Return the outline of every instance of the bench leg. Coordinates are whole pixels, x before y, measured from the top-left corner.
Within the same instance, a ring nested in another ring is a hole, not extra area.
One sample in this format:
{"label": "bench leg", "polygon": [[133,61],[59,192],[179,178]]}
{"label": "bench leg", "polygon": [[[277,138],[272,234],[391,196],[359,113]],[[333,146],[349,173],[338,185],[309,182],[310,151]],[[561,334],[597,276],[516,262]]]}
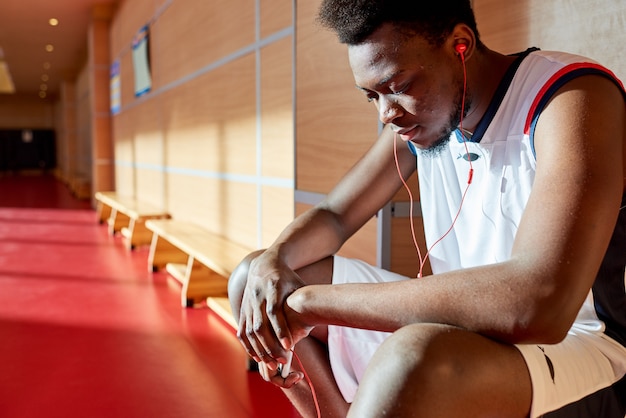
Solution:
{"label": "bench leg", "polygon": [[153,232],[148,259],[148,270],[151,272],[155,272],[164,268],[169,263],[179,263],[186,264],[188,259],[188,255],[158,235],[159,234]]}
{"label": "bench leg", "polygon": [[140,219],[139,220],[131,219],[130,218],[128,226],[125,230],[128,232],[122,231],[126,239],[125,242],[127,249],[132,250],[140,246],[150,244],[152,239],[153,233],[145,227],[145,221]]}
{"label": "bench leg", "polygon": [[105,224],[108,220],[110,218],[111,212],[111,207],[107,205],[100,201],[98,201],[97,204],[97,219],[99,224]]}
{"label": "bench leg", "polygon": [[108,224],[109,230],[110,235],[115,235],[115,233],[120,232],[123,227],[128,227],[130,220],[128,216],[122,213],[115,209],[112,209],[111,214],[108,220]]}
{"label": "bench leg", "polygon": [[185,307],[191,307],[196,303],[207,298],[209,296],[227,296],[227,279],[214,272],[194,259],[194,257],[189,256],[186,272],[186,276],[183,285],[181,296],[181,304]]}

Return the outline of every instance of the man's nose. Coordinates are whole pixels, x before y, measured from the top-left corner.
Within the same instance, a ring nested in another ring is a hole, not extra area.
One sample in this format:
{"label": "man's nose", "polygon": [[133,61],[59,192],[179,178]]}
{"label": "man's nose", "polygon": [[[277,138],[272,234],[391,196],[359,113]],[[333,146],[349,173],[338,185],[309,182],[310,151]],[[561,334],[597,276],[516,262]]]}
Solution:
{"label": "man's nose", "polygon": [[392,100],[382,97],[379,100],[379,119],[383,124],[387,124],[393,122],[397,118],[403,114],[402,107],[397,103]]}

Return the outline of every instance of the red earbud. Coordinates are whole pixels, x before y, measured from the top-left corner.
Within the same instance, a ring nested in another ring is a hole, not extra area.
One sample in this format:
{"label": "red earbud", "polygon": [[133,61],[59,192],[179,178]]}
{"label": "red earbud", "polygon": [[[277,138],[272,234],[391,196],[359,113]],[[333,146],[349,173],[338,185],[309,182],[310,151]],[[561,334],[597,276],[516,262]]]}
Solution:
{"label": "red earbud", "polygon": [[462,43],[458,43],[460,44],[455,45],[455,48],[456,52],[462,55],[464,55],[465,52],[467,48],[467,45]]}

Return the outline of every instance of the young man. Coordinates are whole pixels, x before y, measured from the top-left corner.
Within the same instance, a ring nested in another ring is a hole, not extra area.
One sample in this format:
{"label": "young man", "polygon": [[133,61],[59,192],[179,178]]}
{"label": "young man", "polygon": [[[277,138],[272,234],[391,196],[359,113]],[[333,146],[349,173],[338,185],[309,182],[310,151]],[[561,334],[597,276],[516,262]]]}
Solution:
{"label": "young man", "polygon": [[[507,57],[481,44],[469,0],[406,1],[394,0],[350,1],[325,0],[320,10],[321,22],[334,30],[346,45],[356,85],[377,108],[385,127],[379,139],[322,203],[296,219],[267,250],[250,255],[233,274],[229,287],[233,311],[239,314],[239,338],[266,380],[281,386],[304,416],[315,416],[315,401],[324,416],[381,417],[583,417],[622,418],[626,413],[626,300],[624,285],[626,254],[626,116],[624,89],[609,71],[581,56],[533,50]],[[333,254],[396,193],[417,166],[420,195],[433,276],[411,279]],[[281,377],[281,367],[293,347],[305,370],[295,361],[289,375]],[[315,397],[304,379],[303,370],[311,379]]]}

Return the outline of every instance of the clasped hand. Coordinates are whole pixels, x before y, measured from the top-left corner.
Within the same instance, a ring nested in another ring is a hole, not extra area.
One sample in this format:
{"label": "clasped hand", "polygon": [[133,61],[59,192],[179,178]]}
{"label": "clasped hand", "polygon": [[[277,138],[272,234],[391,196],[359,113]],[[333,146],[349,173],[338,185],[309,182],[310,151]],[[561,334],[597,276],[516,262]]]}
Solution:
{"label": "clasped hand", "polygon": [[302,322],[300,315],[289,306],[288,299],[295,291],[305,285],[297,274],[278,258],[266,252],[252,261],[242,301],[237,336],[250,357],[259,363],[260,372],[264,379],[282,387],[288,388],[303,378],[303,373],[298,371],[292,371],[287,378],[281,378],[279,364],[286,364],[288,350],[292,350],[296,343],[308,335],[312,328]]}

